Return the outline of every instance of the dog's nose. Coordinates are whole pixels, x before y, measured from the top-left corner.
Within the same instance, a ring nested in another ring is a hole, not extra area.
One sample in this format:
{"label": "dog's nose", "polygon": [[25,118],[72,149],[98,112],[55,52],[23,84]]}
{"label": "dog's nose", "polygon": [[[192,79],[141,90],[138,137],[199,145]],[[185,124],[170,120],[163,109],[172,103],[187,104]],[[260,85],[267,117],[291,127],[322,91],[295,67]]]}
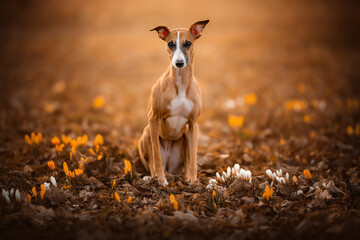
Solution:
{"label": "dog's nose", "polygon": [[176,61],[176,67],[181,68],[184,66],[184,61],[180,60],[178,61]]}

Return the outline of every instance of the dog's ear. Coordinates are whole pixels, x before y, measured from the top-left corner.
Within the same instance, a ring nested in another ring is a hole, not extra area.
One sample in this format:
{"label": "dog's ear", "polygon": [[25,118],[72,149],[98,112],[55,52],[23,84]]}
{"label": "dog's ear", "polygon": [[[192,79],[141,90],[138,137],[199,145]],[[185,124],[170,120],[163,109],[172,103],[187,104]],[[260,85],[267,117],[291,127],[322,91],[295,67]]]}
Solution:
{"label": "dog's ear", "polygon": [[202,21],[199,21],[192,24],[189,29],[192,34],[196,39],[200,37],[202,34],[202,32],[206,25],[209,21],[210,20],[206,20]]}
{"label": "dog's ear", "polygon": [[157,27],[156,27],[150,30],[151,31],[152,31],[156,30],[158,34],[159,38],[163,39],[164,40],[166,39],[169,34],[170,31],[169,30],[166,26],[159,26]]}

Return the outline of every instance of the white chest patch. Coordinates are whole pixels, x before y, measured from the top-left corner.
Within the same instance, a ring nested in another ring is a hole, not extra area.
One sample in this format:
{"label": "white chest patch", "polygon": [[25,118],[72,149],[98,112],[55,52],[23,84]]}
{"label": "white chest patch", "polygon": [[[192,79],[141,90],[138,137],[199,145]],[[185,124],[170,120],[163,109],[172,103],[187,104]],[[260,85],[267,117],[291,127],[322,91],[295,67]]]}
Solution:
{"label": "white chest patch", "polygon": [[167,118],[167,120],[171,128],[176,129],[177,133],[181,131],[188,120],[188,117],[193,108],[194,104],[193,101],[190,100],[186,98],[185,90],[185,86],[181,85],[181,76],[177,74],[177,78],[178,94],[171,102],[169,107],[168,108],[170,111],[171,116]]}

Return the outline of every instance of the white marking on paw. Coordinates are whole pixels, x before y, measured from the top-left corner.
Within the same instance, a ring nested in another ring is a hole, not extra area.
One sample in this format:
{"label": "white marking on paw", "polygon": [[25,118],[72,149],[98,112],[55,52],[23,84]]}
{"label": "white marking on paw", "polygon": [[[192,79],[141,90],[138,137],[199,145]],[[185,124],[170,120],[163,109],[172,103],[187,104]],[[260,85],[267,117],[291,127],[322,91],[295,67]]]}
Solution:
{"label": "white marking on paw", "polygon": [[162,184],[162,186],[167,186],[168,184],[168,180],[167,182],[166,178]]}

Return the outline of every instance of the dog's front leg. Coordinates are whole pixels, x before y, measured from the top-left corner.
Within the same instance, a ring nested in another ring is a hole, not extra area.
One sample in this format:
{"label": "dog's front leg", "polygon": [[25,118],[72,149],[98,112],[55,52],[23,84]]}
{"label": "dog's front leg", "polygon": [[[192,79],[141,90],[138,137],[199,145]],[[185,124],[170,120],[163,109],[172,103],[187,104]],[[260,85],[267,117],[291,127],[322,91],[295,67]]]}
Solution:
{"label": "dog's front leg", "polygon": [[159,137],[159,121],[156,117],[152,117],[150,120],[150,134],[151,142],[152,146],[153,160],[155,164],[155,173],[159,180],[162,185],[167,185],[168,183],[165,177],[163,166],[163,163],[160,152]]}
{"label": "dog's front leg", "polygon": [[198,135],[197,137],[198,131],[198,126],[196,122],[191,122],[190,120],[189,125],[188,143],[189,155],[189,164],[186,165],[185,174],[185,178],[191,182],[192,183],[194,183],[197,179],[197,155]]}

